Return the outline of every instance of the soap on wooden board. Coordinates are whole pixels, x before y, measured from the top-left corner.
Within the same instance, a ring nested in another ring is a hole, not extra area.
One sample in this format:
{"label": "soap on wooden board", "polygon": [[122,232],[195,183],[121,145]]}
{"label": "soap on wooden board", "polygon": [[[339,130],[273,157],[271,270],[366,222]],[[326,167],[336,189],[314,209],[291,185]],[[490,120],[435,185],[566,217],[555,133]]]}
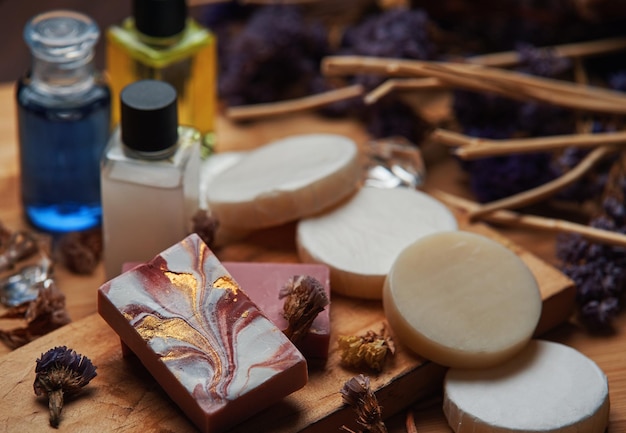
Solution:
{"label": "soap on wooden board", "polygon": [[398,254],[407,246],[417,239],[432,233],[457,229],[456,217],[441,203],[424,192],[408,188],[383,189],[370,187],[363,187],[345,203],[327,212],[298,221],[296,237],[298,254],[302,262],[327,264],[331,271],[331,287],[335,293],[365,299],[381,299],[384,280]]}
{"label": "soap on wooden board", "polygon": [[363,171],[356,142],[340,134],[311,134],[293,135],[266,144],[247,153],[223,171],[208,177],[207,184],[203,186],[209,209],[220,222],[220,228],[228,230],[253,230],[276,226],[315,214],[339,203],[357,190],[362,179]]}
{"label": "soap on wooden board", "polygon": [[609,417],[609,395],[606,375],[593,361],[573,348],[557,343],[533,339],[516,357],[495,367],[477,370],[451,369],[446,373],[444,384],[444,397],[443,410],[449,424],[455,433],[510,433],[515,432],[538,433],[605,433]]}
{"label": "soap on wooden board", "polygon": [[304,386],[308,377],[306,361],[302,355],[277,327],[265,316],[240,288],[216,257],[197,235],[193,234],[163,252],[148,263],[138,266],[106,283],[98,290],[98,310],[107,323],[119,334],[123,342],[134,352],[157,381],[201,431],[214,433],[226,430]]}
{"label": "soap on wooden board", "polygon": [[386,317],[398,340],[420,355],[446,366],[469,368],[482,368],[495,365],[513,356],[524,347],[533,335],[541,314],[542,302],[538,285],[531,271],[516,254],[499,243],[481,235],[462,231],[431,234],[416,241],[403,250],[396,259],[385,281],[383,292],[383,305]]}
{"label": "soap on wooden board", "polygon": [[[323,285],[328,299],[330,299],[330,290],[329,271],[327,266],[316,264],[284,263],[230,262],[222,262],[224,266],[262,312],[282,330],[287,329],[288,324],[283,315],[284,300],[279,299],[280,290],[293,276],[304,275],[313,277]],[[308,333],[301,341],[296,342],[296,346],[308,360],[314,359],[325,360],[328,356],[330,340],[330,304],[314,319]]]}
{"label": "soap on wooden board", "polygon": [[[330,284],[328,267],[319,264],[282,263],[242,262],[230,262],[224,261],[222,264],[248,296],[259,308],[277,327],[283,331],[287,328],[288,324],[283,315],[284,300],[279,299],[279,292],[289,279],[298,275],[305,275],[313,277],[323,285],[328,299],[330,300]],[[295,345],[308,360],[325,360],[328,356],[330,340],[330,304],[323,311],[318,314],[306,336]],[[123,266],[123,271],[127,271],[141,264],[139,263],[128,263]]]}

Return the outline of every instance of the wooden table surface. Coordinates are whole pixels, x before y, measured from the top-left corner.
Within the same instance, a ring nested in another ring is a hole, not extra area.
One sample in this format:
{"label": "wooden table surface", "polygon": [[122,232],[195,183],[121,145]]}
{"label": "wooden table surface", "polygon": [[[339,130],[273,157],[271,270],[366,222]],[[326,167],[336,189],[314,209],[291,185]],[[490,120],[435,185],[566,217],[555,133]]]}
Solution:
{"label": "wooden table surface", "polygon": [[[543,337],[574,347],[594,360],[606,373],[609,379],[611,410],[609,432],[614,433],[626,433],[626,316],[621,315],[614,335],[600,337],[590,335],[570,323],[565,323]],[[239,150],[250,149],[274,139],[297,133],[320,132],[340,133],[352,137],[360,144],[368,140],[360,125],[345,120],[326,120],[307,115],[294,115],[287,118],[269,120],[254,124],[236,127],[223,119],[218,120],[219,150]],[[12,84],[0,84],[0,219],[10,230],[28,227],[22,215],[19,197],[19,182],[18,149],[15,124],[14,90]],[[229,245],[223,250],[220,257],[224,260],[287,262],[298,261],[293,241],[287,241],[270,230]],[[99,266],[92,276],[76,276],[60,267],[54,272],[57,283],[66,296],[68,310],[74,322],[96,313],[96,290],[104,280],[103,266]],[[437,150],[428,149],[427,153],[428,173],[427,186],[440,188],[455,193],[466,194],[463,175],[456,168],[456,164]],[[554,236],[543,233],[508,229],[500,232],[550,264],[556,263],[554,255]],[[450,432],[444,421],[440,406],[437,402],[430,405],[424,404],[412,408],[420,432]],[[391,432],[404,432],[404,413],[387,421]],[[10,350],[0,344],[0,363]],[[9,395],[5,391],[0,393],[4,405],[8,401]],[[0,431],[4,431],[2,413],[0,409]],[[1,383],[3,389],[11,388],[12,384]],[[40,352],[33,351],[33,364]]]}

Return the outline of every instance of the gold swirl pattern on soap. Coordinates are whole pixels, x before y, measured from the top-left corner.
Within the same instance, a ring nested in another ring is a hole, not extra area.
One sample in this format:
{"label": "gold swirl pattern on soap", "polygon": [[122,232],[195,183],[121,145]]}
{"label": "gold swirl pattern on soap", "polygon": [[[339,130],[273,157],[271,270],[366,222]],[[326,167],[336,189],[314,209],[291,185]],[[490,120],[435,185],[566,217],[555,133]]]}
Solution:
{"label": "gold swirl pattern on soap", "polygon": [[197,401],[209,412],[218,410],[221,406],[261,385],[283,370],[303,361],[302,356],[278,328],[258,310],[206,245],[196,236],[190,236],[151,261],[111,281],[105,291],[107,297],[171,372]]}

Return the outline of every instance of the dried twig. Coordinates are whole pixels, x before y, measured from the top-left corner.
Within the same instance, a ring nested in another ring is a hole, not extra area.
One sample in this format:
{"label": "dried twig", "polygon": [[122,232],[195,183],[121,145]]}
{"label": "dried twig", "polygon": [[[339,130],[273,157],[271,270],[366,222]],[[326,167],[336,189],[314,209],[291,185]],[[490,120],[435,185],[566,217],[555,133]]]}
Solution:
{"label": "dried twig", "polygon": [[365,89],[360,85],[353,85],[301,98],[270,103],[231,107],[226,112],[226,116],[233,120],[240,121],[268,117],[295,113],[315,109],[336,102],[356,97],[363,95]]}
{"label": "dried twig", "polygon": [[[626,49],[626,38],[621,37],[582,42],[542,47],[539,49],[549,51],[554,57],[573,58],[580,58],[601,55],[621,51]],[[505,52],[493,53],[468,57],[466,61],[487,66],[505,67],[519,64],[521,59],[518,51],[507,51]]]}
{"label": "dried twig", "polygon": [[532,76],[527,74],[474,64],[462,64],[357,56],[331,56],[324,59],[322,65],[324,73],[331,75],[346,75],[358,73],[371,73],[399,77],[434,77],[449,85],[476,91],[485,91],[519,100],[534,100],[579,110],[586,111],[619,114],[626,114],[626,95],[620,92],[558,80]]}
{"label": "dried twig", "polygon": [[[524,215],[510,211],[504,210],[499,210],[482,216],[481,219],[498,224],[519,227],[536,229],[560,233],[576,233],[592,241],[603,244],[617,246],[626,247],[626,235],[620,233],[592,227],[587,225],[579,224],[564,220],[548,218],[530,215]],[[433,191],[433,195],[449,206],[460,210],[469,213],[479,208],[481,204],[441,191]]]}
{"label": "dried twig", "polygon": [[615,148],[610,146],[602,146],[595,149],[591,152],[576,166],[558,178],[532,189],[498,200],[482,205],[471,211],[469,215],[470,219],[476,219],[500,209],[514,209],[529,205],[544,200],[579,179],[594,166],[607,156],[616,152]]}
{"label": "dried twig", "polygon": [[436,78],[393,78],[385,81],[377,87],[365,95],[364,100],[365,104],[372,104],[383,98],[385,96],[393,91],[399,90],[402,91],[406,91],[447,87],[442,81]]}
{"label": "dried twig", "polygon": [[576,134],[518,139],[510,139],[496,140],[473,137],[447,130],[438,129],[431,134],[430,139],[436,143],[459,147],[453,152],[462,159],[468,160],[492,156],[505,155],[516,153],[525,153],[546,151],[560,149],[567,147],[595,147],[603,145],[626,145],[626,131],[613,132]]}
{"label": "dried twig", "polygon": [[405,425],[406,427],[407,433],[418,433],[418,430],[415,421],[413,413],[413,411],[409,410],[407,412]]}
{"label": "dried twig", "polygon": [[[577,59],[619,51],[626,49],[626,38],[611,38],[593,41],[544,47],[539,49],[551,52],[556,57],[565,57]],[[414,78],[412,79],[389,79],[367,94],[363,100],[368,104],[374,103],[389,93],[396,90],[416,90],[420,89],[446,87],[445,83],[436,78]],[[466,62],[495,67],[507,67],[517,65],[521,60],[519,51],[506,51],[457,59],[459,63]]]}

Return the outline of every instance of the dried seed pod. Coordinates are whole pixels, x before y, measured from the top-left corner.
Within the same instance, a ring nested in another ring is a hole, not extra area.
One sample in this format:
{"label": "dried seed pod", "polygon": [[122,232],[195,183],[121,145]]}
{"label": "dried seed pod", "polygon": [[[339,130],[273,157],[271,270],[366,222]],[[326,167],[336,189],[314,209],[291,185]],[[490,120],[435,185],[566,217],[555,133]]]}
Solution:
{"label": "dried seed pod", "polygon": [[294,343],[300,341],[308,332],[313,322],[317,316],[329,303],[324,287],[318,280],[310,276],[299,275],[291,278],[280,291],[279,295],[279,299],[285,298],[284,307],[284,316],[288,323],[288,327],[284,332],[289,339]]}
{"label": "dried seed pod", "polygon": [[[358,375],[346,381],[340,392],[344,402],[352,407],[355,411],[357,416],[356,421],[359,425],[365,428],[367,432],[376,433],[386,433],[387,429],[382,419],[382,411],[374,394],[371,390],[369,377],[362,375]],[[344,431],[352,431],[344,426]]]}
{"label": "dried seed pod", "polygon": [[97,375],[96,368],[87,357],[79,354],[65,346],[60,346],[49,350],[36,361],[36,377],[34,383],[34,391],[37,396],[47,395],[49,400],[50,420],[50,425],[56,428],[59,424],[61,411],[63,406],[64,395],[77,393]]}
{"label": "dried seed pod", "polygon": [[384,326],[380,333],[375,332],[370,330],[361,336],[339,336],[338,341],[339,350],[341,351],[341,360],[342,364],[349,367],[356,368],[364,365],[376,371],[382,371],[387,355],[395,353],[395,347],[392,338],[386,334]]}

